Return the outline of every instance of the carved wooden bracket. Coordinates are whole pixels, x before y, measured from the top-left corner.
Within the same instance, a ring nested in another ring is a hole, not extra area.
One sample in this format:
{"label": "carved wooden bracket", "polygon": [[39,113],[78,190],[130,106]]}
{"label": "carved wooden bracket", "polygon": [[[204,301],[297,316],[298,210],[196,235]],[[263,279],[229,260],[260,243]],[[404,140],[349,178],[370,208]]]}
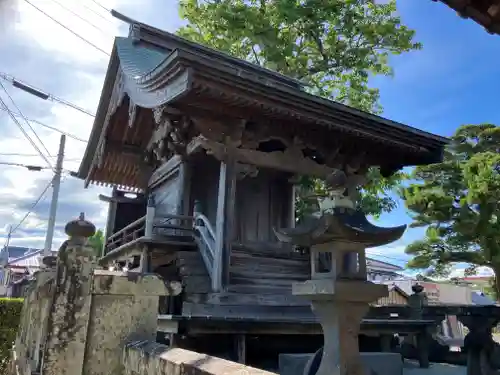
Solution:
{"label": "carved wooden bracket", "polygon": [[257,176],[259,171],[257,167],[255,165],[239,163],[236,163],[236,178],[237,180],[241,180],[246,177],[250,177],[253,178]]}
{"label": "carved wooden bracket", "polygon": [[174,113],[165,107],[156,107],[153,112],[156,127],[150,140],[147,147],[147,152],[152,152],[157,161],[164,162],[170,158],[174,153],[182,156],[186,155],[186,148],[190,140],[190,132],[192,128],[192,121],[188,116],[178,113]]}
{"label": "carved wooden bracket", "polygon": [[324,165],[321,165],[310,159],[303,156],[291,155],[290,153],[278,151],[272,152],[265,152],[254,150],[238,148],[209,140],[202,136],[198,136],[188,146],[188,153],[193,153],[201,148],[218,159],[222,161],[228,158],[233,158],[241,164],[246,164],[250,165],[295,173],[302,175],[308,175],[322,178],[326,178],[334,169]]}

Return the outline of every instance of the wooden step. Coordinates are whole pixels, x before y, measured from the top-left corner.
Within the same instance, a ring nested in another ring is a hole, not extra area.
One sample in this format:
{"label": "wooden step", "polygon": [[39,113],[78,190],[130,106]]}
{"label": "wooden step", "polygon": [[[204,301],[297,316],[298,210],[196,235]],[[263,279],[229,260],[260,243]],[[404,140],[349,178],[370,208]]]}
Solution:
{"label": "wooden step", "polygon": [[302,254],[298,252],[283,248],[279,245],[263,244],[232,244],[231,254],[237,256],[243,254],[250,255],[254,257],[258,257],[282,259],[291,260],[302,262],[309,262],[309,254]]}
{"label": "wooden step", "polygon": [[195,294],[187,295],[185,301],[198,304],[227,305],[251,305],[274,306],[309,306],[310,302],[304,298],[298,297],[288,293],[261,294],[259,293],[241,293],[236,286],[236,291],[223,292],[217,293],[213,292],[204,294]]}
{"label": "wooden step", "polygon": [[285,287],[281,286],[261,285],[241,284],[243,285],[231,284],[227,286],[227,291],[232,293],[245,294],[271,295],[292,295],[292,286]]}
{"label": "wooden step", "polygon": [[309,263],[302,260],[294,259],[280,258],[270,257],[254,256],[253,254],[249,254],[237,252],[231,252],[231,264],[234,265],[240,264],[245,265],[243,264],[266,265],[272,265],[284,267],[288,267],[309,268]]}
{"label": "wooden step", "polygon": [[243,277],[237,274],[230,273],[230,284],[235,285],[252,285],[276,287],[280,287],[291,288],[292,284],[297,281],[302,281],[300,280],[285,279],[273,278],[251,277]]}
{"label": "wooden step", "polygon": [[230,267],[230,274],[236,277],[252,279],[272,279],[283,280],[304,281],[310,278],[310,272],[294,272],[287,269],[277,269],[273,272],[266,269],[258,268],[253,268],[241,266]]}

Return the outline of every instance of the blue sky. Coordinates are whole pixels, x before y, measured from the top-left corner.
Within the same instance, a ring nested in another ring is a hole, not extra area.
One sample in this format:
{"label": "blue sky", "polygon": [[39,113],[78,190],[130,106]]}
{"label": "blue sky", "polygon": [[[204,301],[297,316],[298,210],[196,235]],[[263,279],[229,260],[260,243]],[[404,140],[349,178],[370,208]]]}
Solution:
{"label": "blue sky", "polygon": [[[380,88],[385,117],[428,131],[446,136],[450,136],[460,124],[489,122],[500,123],[496,109],[496,79],[499,75],[500,36],[489,35],[482,27],[469,20],[463,19],[443,4],[429,0],[399,0],[398,8],[404,23],[416,31],[416,39],[424,44],[422,50],[391,58],[396,75],[391,78],[374,78],[373,85]],[[108,62],[107,56],[76,37],[22,0],[3,0],[0,4],[0,70],[95,112]],[[100,48],[110,52],[114,35],[126,35],[127,27],[111,17],[92,0],[65,0],[65,5],[99,27],[100,31],[63,10],[54,2],[47,0],[30,0],[38,7]],[[0,171],[0,235],[5,235],[9,224],[16,224],[22,218],[50,179],[50,173],[41,172],[37,174],[19,168],[2,165]],[[92,125],[91,118],[52,102],[45,102],[8,87],[9,91],[26,116],[87,139]],[[55,247],[65,238],[61,230],[66,221],[84,211],[100,228],[106,220],[106,206],[97,200],[98,193],[110,193],[105,190],[96,188],[83,190],[81,181],[65,176],[58,213]],[[113,8],[133,18],[170,31],[175,31],[182,23],[177,14],[177,2],[173,0],[99,0],[108,8]],[[39,247],[43,244],[49,199],[44,199],[13,235],[13,244]],[[0,113],[3,137],[0,141],[0,152],[36,153],[5,115]],[[401,240],[382,249],[372,250],[371,254],[380,254],[382,260],[403,264],[405,259],[403,252],[404,246],[422,235],[422,230],[409,230]],[[77,168],[85,147],[84,143],[68,139],[65,167],[73,170]],[[386,227],[411,222],[402,206],[393,212],[382,217],[378,223]],[[39,135],[52,154],[56,153],[59,134],[34,125]],[[41,164],[41,158],[0,156],[0,162],[8,161]]]}
{"label": "blue sky", "polygon": [[[500,56],[500,37],[488,34],[482,27],[469,20],[462,19],[453,10],[438,2],[400,0],[397,6],[404,22],[416,31],[416,38],[424,45],[424,49],[392,58],[392,64],[395,70],[395,78],[376,78],[373,83],[381,89],[381,102],[384,108],[383,116],[424,130],[446,136],[451,136],[460,124],[491,123],[499,123],[500,117],[497,108],[498,97],[494,83],[500,71],[498,60]],[[401,264],[407,257],[400,253],[404,246],[423,235],[423,229],[409,229],[401,240],[390,246],[387,250],[377,249],[372,252],[386,255],[387,259]],[[378,223],[389,226],[412,222],[401,205],[396,211],[383,216]]]}

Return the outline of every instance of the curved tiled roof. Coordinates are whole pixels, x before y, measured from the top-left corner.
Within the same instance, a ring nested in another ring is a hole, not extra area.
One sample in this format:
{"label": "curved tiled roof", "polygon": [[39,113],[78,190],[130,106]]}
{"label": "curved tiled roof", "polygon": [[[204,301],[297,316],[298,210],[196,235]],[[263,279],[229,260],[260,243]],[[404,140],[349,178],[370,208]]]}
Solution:
{"label": "curved tiled roof", "polygon": [[[150,111],[167,103],[172,107],[199,108],[208,112],[223,108],[238,118],[246,113],[255,113],[276,122],[297,122],[299,130],[314,126],[331,133],[334,138],[343,134],[351,140],[356,138],[368,144],[364,146],[372,156],[381,154],[368,145],[378,145],[384,149],[391,149],[396,158],[379,157],[374,165],[384,165],[386,170],[395,171],[406,165],[426,164],[440,161],[447,139],[326,99],[307,93],[292,79],[250,63],[226,55],[140,23],[134,25],[135,34],[127,38],[116,38],[99,106],[89,142],[78,174],[81,178],[103,184],[120,185],[134,189],[142,189],[139,176],[141,167],[134,158],[126,158],[121,154],[108,155],[106,149],[98,150],[104,138],[108,137],[108,128],[113,128],[113,141],[133,146],[141,150],[150,138],[153,126]],[[128,121],[133,121],[140,117],[143,126],[126,125]],[[96,176],[94,166],[98,158],[100,166]],[[117,172],[110,177],[108,170]]]}

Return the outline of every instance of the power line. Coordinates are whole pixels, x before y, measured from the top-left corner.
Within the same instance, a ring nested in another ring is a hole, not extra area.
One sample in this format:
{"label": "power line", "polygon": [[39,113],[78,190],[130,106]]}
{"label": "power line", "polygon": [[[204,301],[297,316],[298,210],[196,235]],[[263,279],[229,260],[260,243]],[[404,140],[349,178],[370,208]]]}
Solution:
{"label": "power line", "polygon": [[[46,128],[61,133],[59,134],[64,134],[69,137],[75,140],[82,142],[87,143],[87,141],[83,139],[54,127],[51,126],[37,120],[31,119],[27,119],[28,121],[39,125]],[[18,113],[11,111],[10,112],[11,114],[16,117],[20,117],[22,116]],[[7,112],[9,112],[9,110],[3,107],[0,107],[0,110]]]}
{"label": "power line", "polygon": [[11,234],[17,230],[24,222],[33,211],[36,207],[46,196],[46,194],[48,190],[52,184],[52,178],[51,180],[34,203],[33,204],[28,211],[21,220],[10,232],[10,234]]}
{"label": "power line", "polygon": [[84,8],[88,10],[93,13],[107,22],[112,25],[114,25],[114,23],[109,19],[104,16],[95,10],[88,6],[82,3],[80,5]]}
{"label": "power line", "polygon": [[95,118],[95,115],[91,112],[69,101],[46,92],[33,86],[28,83],[24,82],[9,74],[0,71],[0,78],[4,80],[13,84],[13,86],[35,96],[44,100],[49,100],[55,101],[70,107],[90,116]]}
{"label": "power line", "polygon": [[111,10],[107,8],[97,1],[95,0],[91,0],[92,2],[100,7],[109,13],[111,12]]}
{"label": "power line", "polygon": [[367,251],[367,256],[384,258],[387,259],[396,261],[401,262],[407,262],[408,260],[409,259],[405,259],[394,257],[389,256],[381,254],[374,253],[370,251]]}
{"label": "power line", "polygon": [[53,2],[57,4],[68,12],[72,14],[76,17],[83,21],[102,33],[109,36],[109,34],[105,32],[105,31],[98,26],[93,23],[80,15],[76,12],[72,10],[73,9],[67,7],[57,0],[52,0]]}
{"label": "power line", "polygon": [[22,167],[26,168],[31,171],[39,171],[49,169],[51,168],[41,166],[24,164],[12,162],[1,162],[0,160],[0,165],[4,165],[13,166]]}
{"label": "power line", "polygon": [[[36,154],[18,153],[1,153],[0,151],[0,156],[10,156],[29,157],[37,157],[40,155]],[[65,161],[74,161],[81,160],[81,158],[65,158]],[[57,155],[47,155],[50,157],[57,157]]]}
{"label": "power line", "polygon": [[[3,108],[5,108],[11,118],[21,131],[26,138],[31,144],[33,147],[40,155],[51,168],[52,168],[52,166],[50,162],[41,151],[36,144],[25,130],[17,119],[10,111],[8,107],[1,97],[0,98],[0,103]],[[7,93],[6,89],[5,88],[1,82],[0,83],[0,87]]]}
{"label": "power line", "polygon": [[23,0],[51,20],[71,33],[75,36],[89,45],[93,47],[97,50],[108,56],[110,56],[110,54],[93,43],[80,35],[74,31],[51,16],[40,8],[35,5],[30,1],[28,0]]}
{"label": "power line", "polygon": [[[12,104],[20,115],[20,116],[28,126],[31,130],[44,149],[48,156],[50,153],[45,145],[31,125],[18,106],[3,84],[2,85],[0,81],[0,85],[3,90],[11,102]],[[49,164],[50,166],[50,161]]]}

